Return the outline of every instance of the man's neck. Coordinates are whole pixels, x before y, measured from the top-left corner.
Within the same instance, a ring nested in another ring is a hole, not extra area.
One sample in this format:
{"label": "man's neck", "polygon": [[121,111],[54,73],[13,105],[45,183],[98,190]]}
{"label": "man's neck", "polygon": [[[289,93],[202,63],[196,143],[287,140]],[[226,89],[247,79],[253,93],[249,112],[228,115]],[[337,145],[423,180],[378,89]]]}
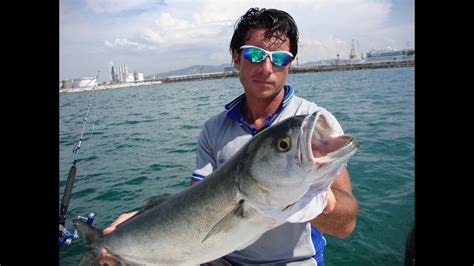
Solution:
{"label": "man's neck", "polygon": [[267,117],[275,112],[278,108],[283,100],[285,94],[285,90],[283,88],[278,95],[273,98],[269,99],[260,99],[248,97],[246,96],[246,100],[244,108],[243,117],[246,122],[253,125],[257,130],[262,129],[265,125],[265,121]]}

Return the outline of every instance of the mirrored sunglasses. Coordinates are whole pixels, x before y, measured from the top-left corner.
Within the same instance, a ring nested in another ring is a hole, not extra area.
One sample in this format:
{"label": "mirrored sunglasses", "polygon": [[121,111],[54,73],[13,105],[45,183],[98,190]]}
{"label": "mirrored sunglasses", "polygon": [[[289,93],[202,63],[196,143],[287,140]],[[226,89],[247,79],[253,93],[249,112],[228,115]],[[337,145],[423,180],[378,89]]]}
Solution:
{"label": "mirrored sunglasses", "polygon": [[267,56],[270,56],[271,61],[273,65],[278,66],[285,66],[289,64],[293,59],[293,54],[287,51],[272,51],[274,52],[267,51],[259,47],[254,46],[250,45],[244,45],[239,48],[242,50],[243,57],[247,60],[254,63],[259,63],[263,61]]}

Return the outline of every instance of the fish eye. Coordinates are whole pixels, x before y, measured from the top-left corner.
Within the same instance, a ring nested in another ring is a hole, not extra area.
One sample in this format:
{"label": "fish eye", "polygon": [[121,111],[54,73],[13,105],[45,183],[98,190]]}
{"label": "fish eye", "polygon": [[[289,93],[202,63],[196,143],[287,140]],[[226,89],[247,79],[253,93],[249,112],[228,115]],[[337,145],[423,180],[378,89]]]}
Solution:
{"label": "fish eye", "polygon": [[277,143],[277,147],[279,151],[284,152],[285,152],[291,149],[291,139],[287,136],[286,136],[278,139]]}

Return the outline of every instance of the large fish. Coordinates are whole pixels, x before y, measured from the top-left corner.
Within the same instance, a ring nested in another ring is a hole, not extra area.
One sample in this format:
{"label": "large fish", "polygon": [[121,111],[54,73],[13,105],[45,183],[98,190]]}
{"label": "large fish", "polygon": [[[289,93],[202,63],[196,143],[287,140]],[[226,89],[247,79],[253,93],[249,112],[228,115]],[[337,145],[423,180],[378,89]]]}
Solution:
{"label": "large fish", "polygon": [[356,139],[349,135],[336,135],[323,114],[316,112],[312,114],[291,117],[264,130],[256,135],[223,165],[203,180],[173,195],[159,204],[149,206],[121,224],[110,234],[106,235],[79,219],[75,219],[74,223],[83,239],[86,250],[79,265],[96,265],[100,258],[99,250],[104,246],[112,257],[124,264],[198,264],[207,262],[248,246],[254,242],[265,232],[286,222],[304,222],[312,219],[322,212],[326,203],[327,190],[349,158],[357,151]]}

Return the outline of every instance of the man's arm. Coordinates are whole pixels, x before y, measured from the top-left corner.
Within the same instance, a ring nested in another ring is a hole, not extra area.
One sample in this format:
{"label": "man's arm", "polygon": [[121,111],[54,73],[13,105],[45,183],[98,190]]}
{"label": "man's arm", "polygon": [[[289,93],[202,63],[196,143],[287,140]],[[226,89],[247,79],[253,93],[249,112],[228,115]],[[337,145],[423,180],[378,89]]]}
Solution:
{"label": "man's arm", "polygon": [[352,193],[349,173],[345,167],[330,187],[332,191],[333,195],[329,194],[328,199],[328,204],[322,214],[309,222],[321,232],[340,238],[346,238],[352,233],[355,228],[356,222],[356,218],[358,211],[358,204]]}

